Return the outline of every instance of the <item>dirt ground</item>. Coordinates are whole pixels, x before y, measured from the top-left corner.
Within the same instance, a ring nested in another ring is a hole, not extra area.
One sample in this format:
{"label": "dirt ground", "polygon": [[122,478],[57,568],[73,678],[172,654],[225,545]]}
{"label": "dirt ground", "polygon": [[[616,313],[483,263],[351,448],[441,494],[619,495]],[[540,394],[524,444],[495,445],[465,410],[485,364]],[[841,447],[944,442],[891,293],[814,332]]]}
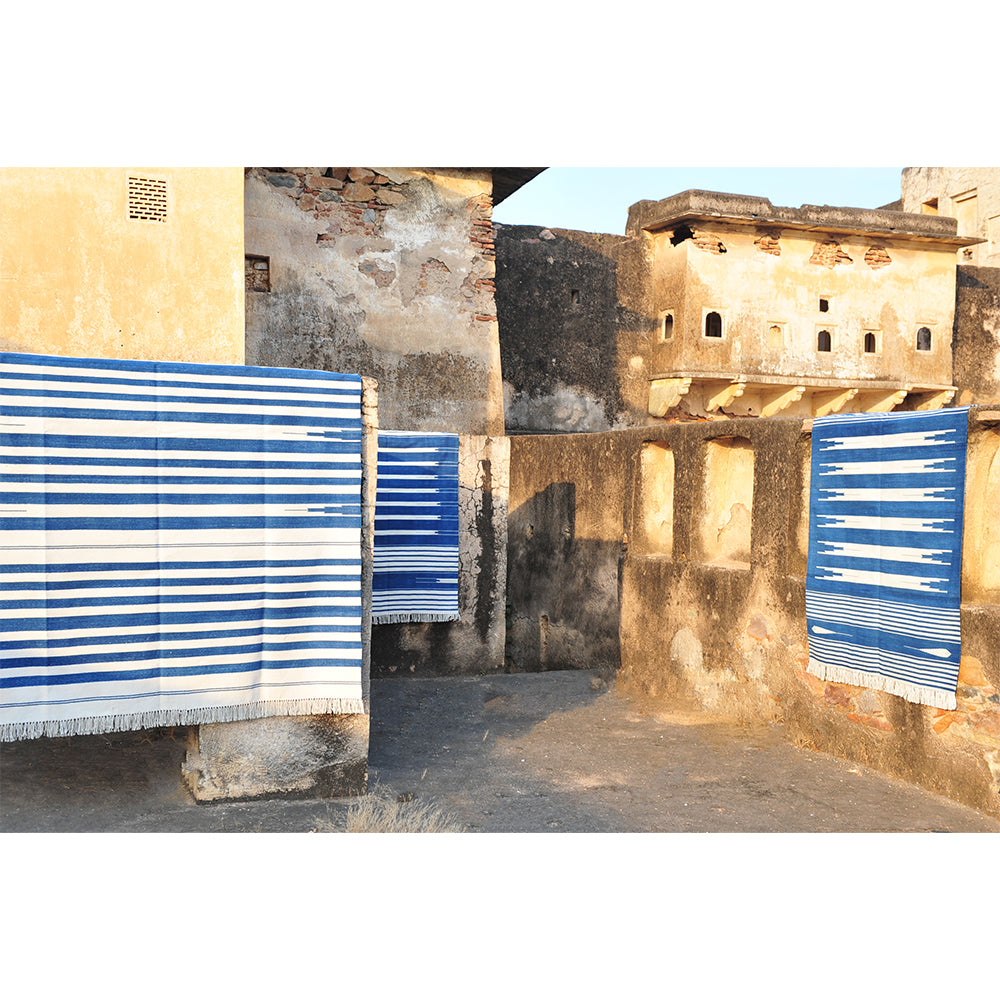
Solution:
{"label": "dirt ground", "polygon": [[[795,747],[777,729],[745,727],[701,714],[661,713],[622,699],[588,670],[474,678],[373,680],[369,772],[372,795],[397,804],[404,820],[408,809],[434,810],[468,832],[866,832],[903,831],[1000,832],[1000,823],[977,811],[851,763]],[[179,783],[184,733],[160,730],[148,733],[28,741],[0,746],[0,831],[207,832],[301,832],[346,829],[352,799],[197,804]]]}

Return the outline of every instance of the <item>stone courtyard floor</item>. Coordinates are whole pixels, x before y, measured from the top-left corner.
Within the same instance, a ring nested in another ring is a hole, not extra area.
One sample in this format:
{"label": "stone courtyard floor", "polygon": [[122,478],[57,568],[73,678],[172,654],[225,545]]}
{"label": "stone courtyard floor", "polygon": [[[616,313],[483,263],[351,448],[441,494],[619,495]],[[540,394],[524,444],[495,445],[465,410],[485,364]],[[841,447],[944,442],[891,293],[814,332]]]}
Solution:
{"label": "stone courtyard floor", "polygon": [[[973,809],[846,761],[793,746],[777,729],[744,727],[705,715],[659,714],[621,699],[586,670],[473,678],[373,679],[369,774],[373,800],[398,803],[400,817],[418,808],[433,809],[469,832],[1000,832],[1000,823]],[[179,781],[184,741],[164,730],[143,736],[131,734],[28,741],[0,746],[0,830],[28,832],[300,832],[345,830],[348,811],[358,800],[304,800],[195,804]]]}

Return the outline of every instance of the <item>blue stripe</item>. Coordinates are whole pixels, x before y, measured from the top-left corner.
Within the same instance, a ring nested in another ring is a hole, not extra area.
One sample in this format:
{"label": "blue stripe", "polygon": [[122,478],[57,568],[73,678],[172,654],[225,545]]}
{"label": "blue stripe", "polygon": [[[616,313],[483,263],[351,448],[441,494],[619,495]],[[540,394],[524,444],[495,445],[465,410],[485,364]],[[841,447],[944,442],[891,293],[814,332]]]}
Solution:
{"label": "blue stripe", "polygon": [[[360,392],[361,380],[360,375],[333,373],[316,370],[174,362],[84,358],[12,353],[0,353],[0,364],[78,369],[118,369],[122,371],[149,372],[153,373],[170,372],[189,374],[204,378],[211,376],[236,377],[243,379],[251,378],[314,381],[336,381],[357,383]],[[49,374],[47,378],[55,378],[56,374]]]}
{"label": "blue stripe", "polygon": [[[54,434],[7,433],[0,435],[7,447],[35,448],[39,450],[72,448],[131,451],[143,450],[154,451],[250,452],[283,453],[342,454],[358,455],[360,451],[360,430],[354,438],[351,431],[344,431],[341,440],[328,439],[318,440],[293,440],[285,441],[227,438],[137,437],[133,436],[109,437],[83,434],[77,435]],[[356,462],[346,468],[360,468],[360,458]],[[109,457],[101,460],[105,464],[109,464]]]}

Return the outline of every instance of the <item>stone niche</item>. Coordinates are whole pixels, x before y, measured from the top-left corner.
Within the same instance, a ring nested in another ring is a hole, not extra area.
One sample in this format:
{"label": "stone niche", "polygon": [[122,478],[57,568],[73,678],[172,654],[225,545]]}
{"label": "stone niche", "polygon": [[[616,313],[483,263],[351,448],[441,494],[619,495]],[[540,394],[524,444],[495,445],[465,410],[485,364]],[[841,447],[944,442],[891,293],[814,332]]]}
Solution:
{"label": "stone niche", "polygon": [[982,431],[975,442],[979,447],[969,448],[965,492],[962,601],[1000,606],[1000,522],[997,515],[1000,510],[1000,430],[993,428]]}
{"label": "stone niche", "polygon": [[702,512],[699,535],[699,558],[704,562],[737,568],[750,568],[751,516],[753,501],[754,471],[754,456],[751,441],[742,437],[719,437],[707,441],[705,447],[705,470],[701,508]]}
{"label": "stone niche", "polygon": [[662,443],[648,442],[643,445],[640,454],[639,478],[634,522],[636,535],[635,542],[639,551],[647,554],[672,556],[673,540],[674,474],[675,470],[674,456],[670,447]]}

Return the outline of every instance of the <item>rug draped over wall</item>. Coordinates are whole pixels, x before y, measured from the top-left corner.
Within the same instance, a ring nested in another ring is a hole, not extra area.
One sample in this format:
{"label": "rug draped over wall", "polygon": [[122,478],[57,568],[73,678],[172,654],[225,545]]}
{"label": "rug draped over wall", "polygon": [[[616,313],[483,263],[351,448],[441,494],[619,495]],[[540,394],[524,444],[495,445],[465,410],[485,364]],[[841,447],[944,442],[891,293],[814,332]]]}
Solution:
{"label": "rug draped over wall", "polygon": [[968,407],[926,412],[832,416],[813,421],[806,605],[811,673],[823,679],[880,689],[914,702],[953,710],[961,650],[960,615],[964,493]]}
{"label": "rug draped over wall", "polygon": [[375,525],[372,623],[458,621],[458,436],[453,434],[380,431]]}
{"label": "rug draped over wall", "polygon": [[357,376],[295,370],[0,354],[0,492],[0,740],[300,714],[361,713],[361,380]]}

